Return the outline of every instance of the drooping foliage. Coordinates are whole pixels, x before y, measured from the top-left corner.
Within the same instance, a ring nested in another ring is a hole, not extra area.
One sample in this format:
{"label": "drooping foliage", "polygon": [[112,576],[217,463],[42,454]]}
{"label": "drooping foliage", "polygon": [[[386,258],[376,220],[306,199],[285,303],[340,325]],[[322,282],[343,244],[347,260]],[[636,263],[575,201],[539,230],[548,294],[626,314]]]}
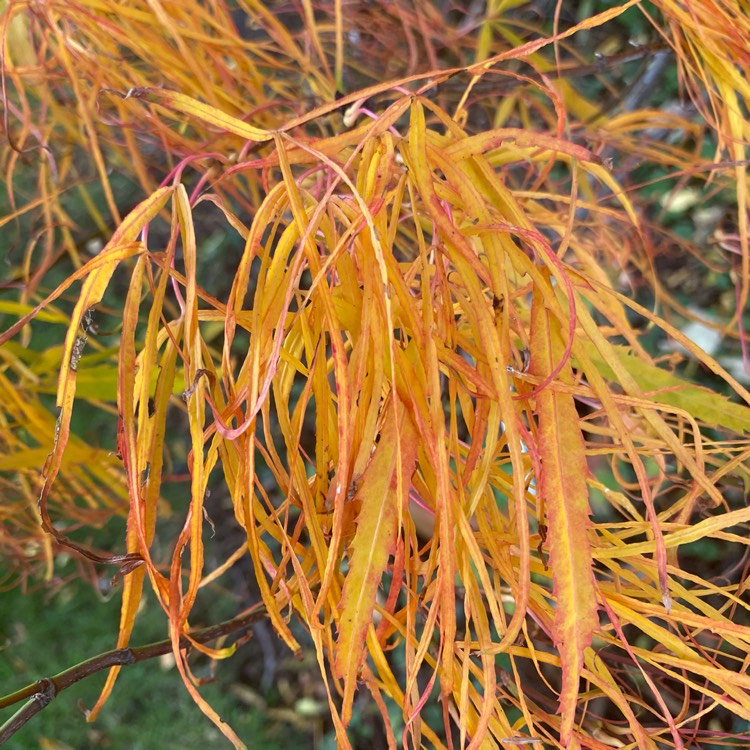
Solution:
{"label": "drooping foliage", "polygon": [[[678,316],[696,316],[659,272],[666,258],[729,290],[736,307],[714,327],[744,350],[743,314],[750,287],[746,161],[750,16],[739,0],[627,2],[578,19],[567,3],[488,2],[463,9],[427,3],[116,2],[6,2],[2,3],[5,215],[0,221],[8,253],[0,310],[4,317],[0,365],[3,506],[0,551],[12,570],[5,584],[51,574],[55,553],[75,550],[85,571],[114,562],[122,575],[121,648],[130,642],[144,585],[153,589],[167,615],[177,666],[196,701],[238,748],[242,742],[201,698],[181,643],[202,588],[248,555],[271,624],[293,653],[302,648],[290,618],[304,625],[317,653],[338,741],[345,748],[356,691],[370,691],[395,746],[494,746],[533,737],[553,747],[688,747],[708,737],[712,715],[750,721],[750,631],[746,590],[750,392],[679,328]],[[217,561],[205,498],[223,487],[246,541]],[[691,238],[669,227],[670,205],[687,194],[724,208],[707,236]],[[688,565],[683,551],[703,540],[734,546],[738,564],[716,573]],[[162,497],[180,438],[188,441],[183,504],[167,504]],[[75,425],[81,409],[108,425],[112,447]],[[688,358],[712,375],[715,389],[695,385],[676,367]],[[93,529],[105,524],[123,529],[112,550],[95,549]],[[667,107],[657,93],[677,71],[682,107]],[[439,691],[443,721],[428,724],[421,714]],[[648,337],[679,345],[667,359],[654,356]],[[392,732],[385,696],[402,712],[401,738]],[[626,22],[641,33],[634,47],[616,46]],[[163,538],[161,520],[179,518],[175,538]],[[90,717],[95,718],[113,688],[115,669]],[[216,233],[229,243],[207,259]],[[231,649],[194,648],[223,658]]]}

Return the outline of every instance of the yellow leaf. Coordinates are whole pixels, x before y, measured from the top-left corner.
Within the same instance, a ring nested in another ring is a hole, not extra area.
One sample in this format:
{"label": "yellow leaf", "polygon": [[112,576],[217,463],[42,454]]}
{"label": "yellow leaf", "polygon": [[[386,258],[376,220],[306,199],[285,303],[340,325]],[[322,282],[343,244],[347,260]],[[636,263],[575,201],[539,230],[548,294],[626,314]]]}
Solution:
{"label": "yellow leaf", "polygon": [[[678,377],[667,370],[647,362],[635,355],[626,347],[613,345],[611,349],[619,362],[637,381],[646,399],[679,408],[710,426],[721,427],[739,432],[750,432],[750,409],[746,405],[731,402],[727,397],[704,387]],[[616,374],[610,365],[592,345],[587,350],[591,358],[604,377],[616,380]]]}
{"label": "yellow leaf", "polygon": [[193,116],[222,130],[229,132],[254,142],[263,142],[271,139],[273,134],[269,131],[254,127],[239,119],[189,96],[172,90],[157,88],[137,88],[128,92],[126,98],[139,98],[159,104],[175,112]]}

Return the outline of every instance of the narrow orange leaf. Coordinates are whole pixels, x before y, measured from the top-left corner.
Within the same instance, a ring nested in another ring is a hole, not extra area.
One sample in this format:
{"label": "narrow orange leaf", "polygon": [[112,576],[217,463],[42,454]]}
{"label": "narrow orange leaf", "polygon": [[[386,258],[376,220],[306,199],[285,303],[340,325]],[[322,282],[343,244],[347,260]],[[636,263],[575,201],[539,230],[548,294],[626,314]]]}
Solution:
{"label": "narrow orange leaf", "polygon": [[[371,626],[376,594],[397,536],[399,504],[407,503],[409,486],[406,481],[398,487],[399,461],[401,465],[400,475],[406,480],[413,473],[417,449],[416,430],[408,413],[400,406],[398,422],[393,410],[389,409],[377,449],[363,475],[357,494],[361,507],[352,546],[350,569],[343,587],[334,669],[335,675],[344,679],[344,696],[342,716],[345,725],[351,719],[352,703],[359,670],[365,656],[365,642],[368,630]],[[397,452],[397,430],[400,438],[401,454]]]}
{"label": "narrow orange leaf", "polygon": [[[555,645],[559,651],[562,669],[562,684],[559,701],[559,709],[562,715],[560,741],[565,748],[573,747],[573,727],[578,700],[579,678],[584,664],[583,651],[591,645],[593,633],[598,624],[595,584],[588,531],[590,527],[585,446],[572,394],[556,391],[554,381],[537,395],[536,404],[539,426],[537,438],[541,467],[537,491],[546,504],[550,563],[556,601],[554,632]],[[562,336],[560,323],[544,305],[541,291],[535,290],[532,306],[530,372],[544,381],[563,358],[566,346]],[[571,365],[566,362],[556,380],[569,384],[573,382]]]}

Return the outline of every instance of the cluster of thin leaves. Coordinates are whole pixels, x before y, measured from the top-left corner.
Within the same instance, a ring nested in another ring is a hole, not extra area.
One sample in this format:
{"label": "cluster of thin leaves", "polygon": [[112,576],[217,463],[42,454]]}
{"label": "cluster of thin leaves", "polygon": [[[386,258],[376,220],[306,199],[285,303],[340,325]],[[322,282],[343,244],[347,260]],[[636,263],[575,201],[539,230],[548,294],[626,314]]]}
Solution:
{"label": "cluster of thin leaves", "polygon": [[[665,318],[630,298],[630,285],[652,284],[665,310],[680,310],[653,279],[653,250],[665,237],[632,172],[638,162],[665,169],[673,181],[710,177],[711,186],[736,193],[734,225],[719,238],[719,268],[735,279],[739,312],[749,296],[746,158],[750,19],[739,1],[659,2],[641,10],[652,22],[653,46],[591,60],[576,44],[577,35],[602,33],[637,2],[628,2],[587,19],[568,19],[558,3],[545,30],[523,4],[491,1],[481,15],[424,3],[300,4],[299,16],[281,4],[256,3],[64,2],[3,2],[3,99],[7,140],[2,163],[11,209],[1,221],[24,239],[0,311],[18,318],[0,339],[4,505],[0,541],[3,556],[27,568],[37,559],[50,574],[54,549],[71,546],[92,560],[116,562],[124,575],[120,649],[128,644],[146,580],[169,617],[173,650],[188,691],[237,748],[243,743],[200,697],[182,643],[201,588],[249,554],[270,622],[292,651],[299,651],[289,616],[304,622],[316,649],[339,744],[346,748],[354,694],[366,688],[381,711],[390,744],[475,747],[536,740],[558,747],[685,747],[729,735],[710,724],[712,717],[750,720],[750,626],[746,601],[750,392]],[[598,105],[619,66],[655,52],[675,60],[701,120],[633,102],[607,113]],[[117,426],[116,451],[89,448],[70,426],[90,367],[116,374],[116,404],[98,403]],[[189,497],[176,540],[157,539],[165,455],[181,423],[189,433]],[[204,498],[222,480],[247,543],[215,567],[206,566]],[[206,211],[244,243],[227,290],[214,293],[201,282],[202,223]],[[642,322],[678,343],[736,395],[735,401],[681,379],[650,356],[640,339]],[[119,509],[127,511],[126,549],[105,556],[65,536],[79,523],[97,524]],[[680,549],[703,539],[737,546],[743,557],[720,577],[681,567]],[[105,306],[119,317],[119,348],[86,361],[92,310]],[[65,208],[70,190],[82,199],[105,246],[90,260],[80,250],[86,232]],[[42,326],[67,321],[64,345],[42,353],[29,350]],[[129,175],[141,197],[123,219],[112,173]],[[58,366],[57,426],[44,405],[46,375]],[[429,726],[420,714],[439,684],[443,725]],[[386,695],[403,711],[402,738],[391,727]],[[69,263],[69,279],[45,291],[50,272]],[[14,189],[29,162],[38,172],[33,188]],[[107,291],[116,275],[128,277],[121,301]],[[745,341],[739,313],[723,332]],[[194,648],[220,659],[231,652],[195,642]],[[113,670],[91,719],[105,703],[118,671]],[[715,160],[702,158],[703,137],[715,141]],[[69,315],[58,309],[80,280]],[[259,478],[260,465],[274,477],[274,493]],[[603,485],[597,466],[617,482]]]}

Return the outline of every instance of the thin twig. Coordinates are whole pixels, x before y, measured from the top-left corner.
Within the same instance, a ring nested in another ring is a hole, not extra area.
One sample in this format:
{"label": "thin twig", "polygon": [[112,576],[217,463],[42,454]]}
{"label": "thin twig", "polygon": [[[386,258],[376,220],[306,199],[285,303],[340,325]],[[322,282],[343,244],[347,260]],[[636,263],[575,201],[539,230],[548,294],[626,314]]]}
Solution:
{"label": "thin twig", "polygon": [[[0,728],[0,746],[9,739],[34,716],[43,710],[61,692],[77,682],[102,670],[117,666],[125,666],[166,654],[172,650],[172,641],[168,639],[139,647],[112,650],[88,659],[53,676],[42,678],[10,694],[0,697],[0,710],[26,699],[25,704],[9,719]],[[265,610],[259,607],[216,625],[197,630],[189,635],[192,641],[202,643],[245,629],[265,616]],[[181,648],[190,648],[190,641],[184,637],[180,641]]]}

